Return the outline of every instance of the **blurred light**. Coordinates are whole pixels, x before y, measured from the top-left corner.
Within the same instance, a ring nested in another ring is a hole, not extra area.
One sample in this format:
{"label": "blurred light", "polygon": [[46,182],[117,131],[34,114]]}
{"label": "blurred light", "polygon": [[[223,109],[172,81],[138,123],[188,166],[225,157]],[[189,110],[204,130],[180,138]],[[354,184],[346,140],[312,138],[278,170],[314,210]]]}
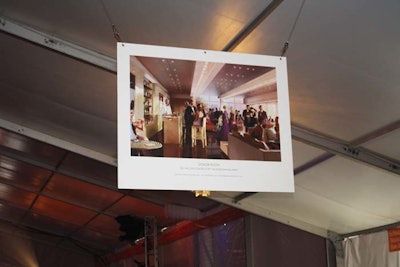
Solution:
{"label": "blurred light", "polygon": [[203,197],[207,197],[211,195],[211,192],[206,190],[195,190],[194,192],[196,197],[202,196]]}
{"label": "blurred light", "polygon": [[[12,227],[1,226],[0,237],[0,245],[2,249],[1,253],[3,258],[8,257],[10,262],[16,263],[15,266],[38,267],[39,265],[37,261],[34,249],[30,240],[24,237],[17,236],[19,235],[24,236],[26,233],[21,232],[17,229]],[[11,232],[13,234],[7,234]]]}
{"label": "blurred light", "polygon": [[144,237],[137,239],[133,242],[136,244],[143,242],[144,242]]}

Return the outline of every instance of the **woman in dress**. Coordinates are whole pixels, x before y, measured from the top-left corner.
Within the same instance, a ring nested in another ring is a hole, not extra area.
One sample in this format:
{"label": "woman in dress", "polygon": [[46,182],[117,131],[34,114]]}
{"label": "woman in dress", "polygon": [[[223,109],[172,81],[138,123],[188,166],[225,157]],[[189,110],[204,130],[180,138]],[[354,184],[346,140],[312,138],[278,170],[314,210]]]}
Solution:
{"label": "woman in dress", "polygon": [[226,109],[226,108],[225,104],[222,109],[222,125],[221,129],[219,133],[219,141],[227,141],[228,139],[228,135],[230,131],[229,124],[229,117],[228,113]]}

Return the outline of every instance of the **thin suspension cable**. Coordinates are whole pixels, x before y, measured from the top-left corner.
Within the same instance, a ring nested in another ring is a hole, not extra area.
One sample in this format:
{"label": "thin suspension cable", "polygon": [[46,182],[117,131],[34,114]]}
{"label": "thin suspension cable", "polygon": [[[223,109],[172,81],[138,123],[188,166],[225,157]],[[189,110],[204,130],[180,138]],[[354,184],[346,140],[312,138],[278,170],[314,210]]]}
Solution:
{"label": "thin suspension cable", "polygon": [[289,44],[294,31],[297,25],[299,18],[301,14],[306,1],[307,0],[303,0],[299,10],[297,14],[296,18],[292,27],[289,35],[286,42],[285,43],[282,49],[281,56],[285,56],[284,55],[289,47]]}
{"label": "thin suspension cable", "polygon": [[106,16],[111,26],[113,33],[114,38],[119,42],[123,41],[118,30],[116,26],[112,21],[111,17],[103,0],[100,0],[102,6]]}

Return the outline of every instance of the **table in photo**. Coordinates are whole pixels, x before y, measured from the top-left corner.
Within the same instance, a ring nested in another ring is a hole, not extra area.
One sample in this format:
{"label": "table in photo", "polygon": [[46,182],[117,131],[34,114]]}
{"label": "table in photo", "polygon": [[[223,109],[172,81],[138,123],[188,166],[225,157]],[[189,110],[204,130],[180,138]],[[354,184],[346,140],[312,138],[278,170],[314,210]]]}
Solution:
{"label": "table in photo", "polygon": [[141,152],[145,150],[152,150],[162,148],[162,144],[160,142],[148,140],[131,140],[131,149],[139,151],[138,152],[138,156],[140,156]]}

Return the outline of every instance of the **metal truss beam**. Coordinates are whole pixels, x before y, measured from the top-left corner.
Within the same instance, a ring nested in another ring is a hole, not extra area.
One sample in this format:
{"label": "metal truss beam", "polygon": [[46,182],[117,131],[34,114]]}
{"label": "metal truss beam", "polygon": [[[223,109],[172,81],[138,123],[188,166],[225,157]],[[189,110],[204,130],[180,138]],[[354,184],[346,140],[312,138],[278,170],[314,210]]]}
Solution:
{"label": "metal truss beam", "polygon": [[339,235],[339,239],[342,240],[343,240],[346,238],[355,236],[362,235],[370,234],[382,231],[385,231],[394,228],[399,228],[400,226],[400,222],[396,222],[394,223],[385,225],[367,229],[362,230],[348,233]]}
{"label": "metal truss beam", "polygon": [[368,142],[381,136],[396,130],[400,129],[400,120],[399,120],[395,122],[378,129],[372,132],[358,138],[352,141],[348,144],[354,147],[354,146],[358,146]]}
{"label": "metal truss beam", "polygon": [[284,0],[273,0],[265,9],[261,11],[259,15],[258,15],[251,21],[221,50],[223,51],[233,51],[250,33],[269,16],[283,1]]}
{"label": "metal truss beam", "polygon": [[291,127],[293,139],[312,145],[334,154],[339,154],[343,156],[351,158],[368,164],[385,170],[396,174],[400,174],[400,162],[390,159],[361,147],[357,146],[353,146],[348,143],[335,139],[319,134],[292,124],[292,127]]}
{"label": "metal truss beam", "polygon": [[28,26],[16,23],[1,17],[0,18],[0,30],[10,34],[21,38],[31,42],[45,47],[51,49],[80,60],[109,71],[115,73],[117,72],[117,64],[115,59],[104,55],[94,51],[61,39],[51,35],[34,29]]}
{"label": "metal truss beam", "polygon": [[63,140],[35,130],[0,118],[0,128],[23,135],[42,142],[64,149],[67,151],[76,153],[78,154],[112,166],[117,166],[117,158],[109,156],[76,144]]}

